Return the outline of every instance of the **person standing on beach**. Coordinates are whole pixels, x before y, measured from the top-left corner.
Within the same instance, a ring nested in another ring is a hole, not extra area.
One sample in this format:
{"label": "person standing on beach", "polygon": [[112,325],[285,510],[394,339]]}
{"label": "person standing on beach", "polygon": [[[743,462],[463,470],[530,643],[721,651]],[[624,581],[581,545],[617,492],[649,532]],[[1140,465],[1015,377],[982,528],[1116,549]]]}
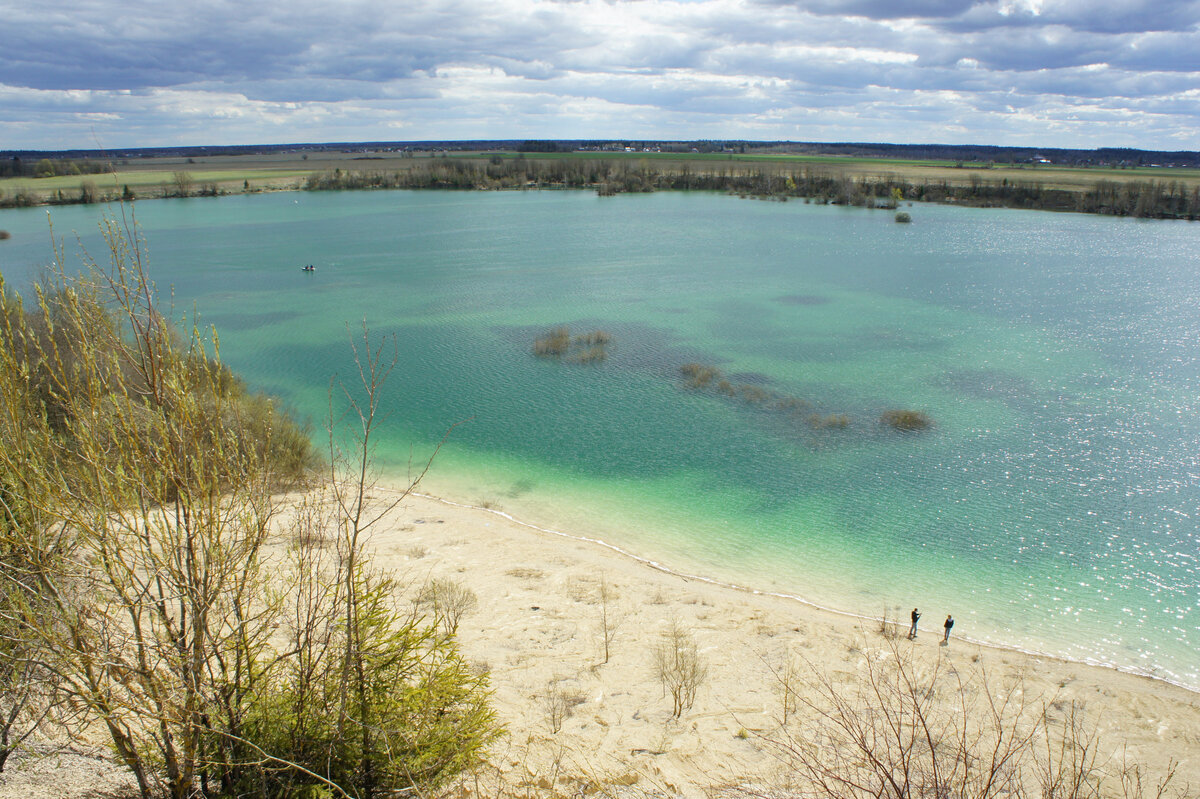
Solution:
{"label": "person standing on beach", "polygon": [[911,612],[911,627],[908,636],[911,640],[917,636],[917,627],[918,621],[921,615],[916,607]]}
{"label": "person standing on beach", "polygon": [[944,623],[944,631],[945,629],[943,644],[948,643],[949,636],[954,623],[952,616],[948,614]]}

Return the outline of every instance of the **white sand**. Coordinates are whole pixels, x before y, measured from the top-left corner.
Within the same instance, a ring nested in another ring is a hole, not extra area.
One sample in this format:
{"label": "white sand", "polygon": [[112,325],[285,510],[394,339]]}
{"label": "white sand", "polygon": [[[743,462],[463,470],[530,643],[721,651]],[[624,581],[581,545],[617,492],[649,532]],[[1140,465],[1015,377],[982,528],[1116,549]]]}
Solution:
{"label": "white sand", "polygon": [[[696,795],[711,787],[761,778],[770,779],[780,765],[762,739],[778,731],[782,705],[778,675],[788,661],[802,660],[837,678],[856,679],[866,651],[887,646],[878,624],[832,613],[802,603],[669,574],[603,546],[533,529],[492,511],[466,507],[428,497],[411,497],[375,535],[379,564],[392,568],[414,585],[431,578],[453,578],[471,587],[479,596],[479,609],[463,619],[458,634],[466,657],[489,670],[499,713],[510,734],[492,759],[511,781],[546,782],[557,773],[633,782],[646,788]],[[994,685],[1020,676],[1030,697],[1082,702],[1109,750],[1124,742],[1129,760],[1155,772],[1174,759],[1180,762],[1177,780],[1200,788],[1200,694],[1148,679],[1111,670],[974,645],[955,639],[942,648],[941,618],[926,617],[916,642],[900,641],[920,659],[945,658],[944,665],[974,671],[985,664]],[[655,673],[652,651],[673,619],[693,632],[710,671],[692,709],[676,720]],[[603,663],[600,585],[615,594],[608,611],[619,620],[607,663]],[[555,735],[546,699],[556,682],[577,704]]]}
{"label": "white sand", "polygon": [[[859,683],[866,653],[887,647],[877,621],[861,621],[788,600],[672,575],[602,545],[534,529],[493,512],[415,495],[385,517],[372,533],[377,565],[394,571],[411,598],[428,579],[456,579],[478,595],[478,608],[461,619],[458,636],[467,660],[490,673],[498,714],[508,733],[492,751],[480,793],[496,795],[495,779],[504,779],[507,795],[529,796],[553,787],[559,794],[586,792],[587,780],[628,786],[639,794],[705,795],[711,788],[744,783],[779,785],[781,764],[765,740],[778,734],[782,703],[778,675],[788,662],[805,662],[847,686]],[[986,665],[993,686],[1021,677],[1029,697],[1083,702],[1108,751],[1125,744],[1127,759],[1154,773],[1179,760],[1177,786],[1187,782],[1200,791],[1200,695],[1168,684],[1111,670],[978,646],[956,639],[941,647],[940,618],[926,617],[917,641],[896,640],[927,666],[942,657],[942,665],[972,673]],[[673,620],[693,634],[709,670],[693,707],[676,720],[655,673],[652,651]],[[66,775],[45,793],[29,789],[51,778],[43,766],[40,774],[0,776],[0,796],[89,796],[87,779],[68,791]],[[608,663],[603,662],[601,586],[612,595],[606,606],[615,629]],[[556,733],[549,699],[556,695],[571,707]],[[90,775],[90,760],[65,767]],[[389,493],[378,489],[374,495],[387,502]]]}

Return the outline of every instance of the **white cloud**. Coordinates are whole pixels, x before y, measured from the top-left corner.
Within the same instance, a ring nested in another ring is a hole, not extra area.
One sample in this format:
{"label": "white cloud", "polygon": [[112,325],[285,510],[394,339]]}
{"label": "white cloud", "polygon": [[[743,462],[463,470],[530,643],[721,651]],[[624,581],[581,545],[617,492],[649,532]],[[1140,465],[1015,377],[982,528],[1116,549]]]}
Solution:
{"label": "white cloud", "polygon": [[756,136],[769,139],[931,141],[1078,146],[1200,147],[1200,108],[1185,92],[1200,83],[1200,0],[914,0],[905,4],[887,0],[460,0],[395,3],[390,0],[198,1],[183,7],[149,0],[51,0],[50,7],[11,4],[0,37],[0,127],[6,147],[91,146],[99,135],[118,146],[375,139],[408,138],[640,137],[677,138]]}

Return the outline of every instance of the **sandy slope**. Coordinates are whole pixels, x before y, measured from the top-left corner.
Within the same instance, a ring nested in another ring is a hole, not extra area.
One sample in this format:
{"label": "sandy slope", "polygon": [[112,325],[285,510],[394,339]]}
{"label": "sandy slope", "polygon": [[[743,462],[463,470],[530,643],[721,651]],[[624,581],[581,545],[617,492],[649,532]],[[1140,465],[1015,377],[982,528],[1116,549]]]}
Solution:
{"label": "sandy slope", "polygon": [[[796,602],[672,575],[599,545],[533,529],[491,512],[415,496],[376,538],[380,560],[418,584],[428,578],[455,578],[469,585],[479,595],[480,609],[462,620],[459,637],[467,657],[490,671],[499,712],[511,733],[493,761],[514,780],[544,781],[557,771],[695,794],[708,787],[758,778],[778,784],[780,763],[766,739],[777,738],[782,704],[779,676],[790,660],[811,680],[810,666],[837,679],[858,680],[866,653],[888,647],[877,622],[841,616]],[[926,630],[911,645],[901,634],[897,643],[931,668],[937,660],[970,673],[985,665],[994,686],[1020,677],[1030,697],[1083,702],[1110,748],[1126,741],[1129,759],[1155,771],[1173,758],[1181,762],[1179,777],[1200,789],[1200,695],[1158,682],[1113,671],[976,646],[957,639],[941,647],[941,616],[931,607],[922,620]],[[676,722],[655,673],[652,652],[673,620],[692,631],[710,672],[692,709]],[[555,684],[576,703],[556,735],[546,700]],[[614,596],[607,610],[618,622],[607,663],[603,663],[601,584]]]}
{"label": "sandy slope", "polygon": [[[847,688],[860,683],[866,656],[888,648],[878,622],[841,616],[796,602],[672,575],[603,546],[524,526],[498,513],[417,496],[390,513],[373,532],[378,565],[395,571],[412,596],[429,578],[455,579],[477,593],[479,606],[462,619],[458,635],[467,659],[491,675],[498,712],[509,733],[494,750],[483,780],[505,780],[509,795],[540,787],[575,794],[590,780],[630,786],[630,791],[698,796],[715,787],[749,782],[779,786],[785,770],[769,741],[778,738],[782,704],[779,675],[793,662],[810,684],[814,668]],[[1082,701],[1110,751],[1124,742],[1127,758],[1154,773],[1172,759],[1180,761],[1179,780],[1200,788],[1200,694],[1110,670],[976,646],[957,638],[941,647],[938,609],[928,608],[925,630],[915,642],[894,638],[902,652],[911,647],[922,668],[955,667],[970,675],[985,665],[994,687],[1020,677],[1031,700]],[[677,720],[657,678],[652,654],[665,629],[674,621],[693,635],[709,671],[692,708]],[[38,774],[0,776],[0,797],[83,795],[98,784],[91,760],[75,764],[91,777],[72,781],[69,757],[54,775],[46,763]],[[614,630],[608,663],[604,662],[601,618],[606,608]],[[570,711],[556,722],[551,699]],[[791,727],[804,735],[803,715]],[[38,794],[36,785],[55,786]]]}

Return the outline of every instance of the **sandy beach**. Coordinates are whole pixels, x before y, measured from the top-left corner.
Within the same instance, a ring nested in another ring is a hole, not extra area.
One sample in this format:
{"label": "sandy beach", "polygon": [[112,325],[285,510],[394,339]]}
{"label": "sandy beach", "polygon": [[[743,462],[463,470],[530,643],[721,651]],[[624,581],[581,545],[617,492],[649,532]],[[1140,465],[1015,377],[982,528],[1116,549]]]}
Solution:
{"label": "sandy beach", "polygon": [[[478,594],[479,608],[463,618],[458,634],[467,659],[490,673],[499,715],[509,732],[491,760],[511,784],[546,785],[574,779],[637,784],[647,789],[698,797],[713,788],[743,783],[781,785],[781,763],[770,741],[779,739],[782,704],[781,676],[791,662],[802,680],[812,680],[811,669],[849,683],[857,681],[868,653],[888,649],[878,620],[857,619],[785,599],[675,575],[607,547],[524,525],[500,513],[417,495],[396,510],[375,536],[379,564],[395,570],[413,587],[429,579],[458,579]],[[892,642],[930,667],[937,662],[973,674],[985,666],[992,686],[1022,679],[1027,697],[1082,704],[1108,752],[1125,747],[1125,758],[1156,774],[1173,759],[1180,763],[1175,786],[1188,782],[1200,790],[1200,695],[1165,683],[1112,670],[974,645],[952,636],[948,646],[941,646],[943,612],[928,608],[916,641],[907,641],[907,611]],[[672,622],[693,633],[708,672],[692,707],[676,720],[654,669],[653,651]],[[571,709],[556,733],[552,698],[566,696]],[[605,663],[602,615],[606,611],[614,628]]]}
{"label": "sandy beach", "polygon": [[[895,647],[924,668],[957,669],[974,679],[985,666],[991,687],[1021,680],[1030,702],[1082,703],[1088,722],[1097,726],[1103,754],[1135,763],[1154,776],[1178,760],[1177,786],[1200,788],[1200,695],[1172,685],[1112,670],[977,646],[954,636],[943,647],[940,609],[924,609],[921,634],[909,642],[907,612],[890,638],[882,635],[880,622],[844,616],[795,601],[676,575],[608,547],[525,525],[496,510],[469,507],[427,496],[411,496],[373,528],[376,565],[394,572],[411,600],[428,580],[454,580],[474,591],[479,604],[462,618],[457,633],[467,661],[490,674],[498,717],[508,731],[491,752],[488,766],[457,787],[461,794],[508,795],[585,795],[597,785],[620,786],[639,795],[707,796],[717,789],[742,785],[785,786],[788,766],[772,743],[782,739],[783,679],[790,666],[801,687],[821,674],[848,691],[861,682],[866,659]],[[691,706],[678,720],[655,672],[653,652],[672,623],[693,636],[707,673]],[[24,777],[19,769],[0,780],[0,796],[24,796],[31,785],[56,786],[37,795],[72,795],[71,770],[81,767],[71,758],[52,759]],[[803,734],[806,711],[792,712],[791,732]],[[604,655],[605,614],[610,632],[608,661]],[[388,501],[388,492],[375,490],[376,499]],[[90,770],[87,785],[100,784]]]}

